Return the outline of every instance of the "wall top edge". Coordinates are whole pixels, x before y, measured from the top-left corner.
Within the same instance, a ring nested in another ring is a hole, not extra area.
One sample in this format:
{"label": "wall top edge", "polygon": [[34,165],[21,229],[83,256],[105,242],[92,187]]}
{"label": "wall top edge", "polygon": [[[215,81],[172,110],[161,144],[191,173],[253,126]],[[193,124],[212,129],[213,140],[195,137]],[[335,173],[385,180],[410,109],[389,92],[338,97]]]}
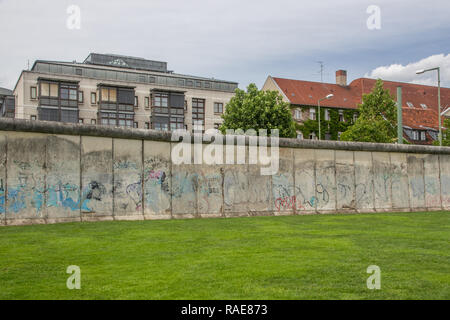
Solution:
{"label": "wall top edge", "polygon": [[[43,121],[36,121],[17,119],[0,119],[0,131],[9,131],[50,134],[99,137],[156,141],[165,142],[172,142],[172,138],[171,133],[152,130],[137,129],[83,124],[74,124]],[[279,138],[279,146],[285,148],[312,149],[321,149],[351,151],[388,152],[410,153],[433,154],[446,154],[450,155],[450,147],[423,146],[421,145],[405,145],[355,142],[327,141],[316,141]],[[246,136],[246,145],[249,145],[249,137]],[[225,136],[223,138],[225,145]],[[268,144],[270,147],[270,138]]]}

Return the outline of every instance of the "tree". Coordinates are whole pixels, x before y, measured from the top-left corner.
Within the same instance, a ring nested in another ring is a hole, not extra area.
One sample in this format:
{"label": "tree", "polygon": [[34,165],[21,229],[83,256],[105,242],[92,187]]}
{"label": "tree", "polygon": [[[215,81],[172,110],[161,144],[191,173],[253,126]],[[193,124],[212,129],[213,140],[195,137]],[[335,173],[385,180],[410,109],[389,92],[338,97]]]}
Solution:
{"label": "tree", "polygon": [[[450,146],[450,118],[448,118],[444,120],[443,128],[444,127],[447,129],[443,129],[442,132],[442,146]],[[433,143],[434,146],[440,146],[439,139],[435,141]]]}
{"label": "tree", "polygon": [[295,125],[289,107],[289,103],[283,101],[282,96],[276,91],[265,91],[259,90],[255,84],[250,84],[247,88],[247,93],[243,90],[237,89],[234,96],[226,106],[226,110],[223,116],[224,122],[220,128],[221,132],[225,134],[227,129],[231,129],[236,130],[241,129],[245,131],[252,129],[259,131],[259,129],[267,129],[269,135],[272,129],[278,129],[280,137],[292,138],[296,136]]}
{"label": "tree", "polygon": [[359,110],[360,114],[355,124],[342,134],[341,140],[346,141],[373,142],[380,143],[392,143],[397,141],[397,105],[393,97],[388,90],[383,88],[383,83],[381,79],[378,79],[371,93],[363,95],[363,103],[359,105]]}

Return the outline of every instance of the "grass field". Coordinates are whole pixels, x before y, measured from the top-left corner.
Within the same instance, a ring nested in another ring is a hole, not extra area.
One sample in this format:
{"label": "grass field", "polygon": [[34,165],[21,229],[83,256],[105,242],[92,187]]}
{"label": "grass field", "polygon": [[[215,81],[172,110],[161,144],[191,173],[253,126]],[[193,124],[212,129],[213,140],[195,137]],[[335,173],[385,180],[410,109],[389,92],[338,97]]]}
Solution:
{"label": "grass field", "polygon": [[[353,215],[328,215],[242,218],[230,219],[81,223],[0,228],[0,299],[248,299],[450,299],[450,212],[435,212],[431,213],[401,213]],[[381,290],[368,290],[366,286],[367,275],[366,270],[370,264],[381,267]],[[68,265],[78,265],[81,269],[81,290],[67,290],[66,285]]]}

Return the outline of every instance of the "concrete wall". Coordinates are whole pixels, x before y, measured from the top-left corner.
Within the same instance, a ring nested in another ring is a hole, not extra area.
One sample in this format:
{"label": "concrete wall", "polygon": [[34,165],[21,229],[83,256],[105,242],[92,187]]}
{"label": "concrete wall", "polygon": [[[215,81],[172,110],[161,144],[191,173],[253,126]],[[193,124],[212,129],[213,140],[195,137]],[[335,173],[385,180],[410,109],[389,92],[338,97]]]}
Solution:
{"label": "concrete wall", "polygon": [[[281,139],[279,172],[272,176],[260,176],[261,164],[207,165],[176,165],[171,162],[171,153],[175,146],[168,133],[130,129],[6,119],[0,121],[0,225],[13,225],[80,221],[168,219],[330,213],[434,210],[450,210],[450,148],[354,143],[307,141]],[[248,153],[248,145],[240,151]],[[228,156],[224,146],[224,159]],[[203,144],[204,151],[210,145]]]}

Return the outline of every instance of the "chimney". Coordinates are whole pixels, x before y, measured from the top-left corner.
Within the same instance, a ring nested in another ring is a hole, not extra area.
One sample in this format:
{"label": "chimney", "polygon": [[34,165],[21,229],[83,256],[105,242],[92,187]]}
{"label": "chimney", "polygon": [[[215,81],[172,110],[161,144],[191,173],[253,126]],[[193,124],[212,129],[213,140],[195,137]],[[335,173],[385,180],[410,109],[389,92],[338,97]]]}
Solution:
{"label": "chimney", "polygon": [[347,86],[347,71],[345,70],[339,70],[337,71],[336,72],[336,84],[342,86]]}

